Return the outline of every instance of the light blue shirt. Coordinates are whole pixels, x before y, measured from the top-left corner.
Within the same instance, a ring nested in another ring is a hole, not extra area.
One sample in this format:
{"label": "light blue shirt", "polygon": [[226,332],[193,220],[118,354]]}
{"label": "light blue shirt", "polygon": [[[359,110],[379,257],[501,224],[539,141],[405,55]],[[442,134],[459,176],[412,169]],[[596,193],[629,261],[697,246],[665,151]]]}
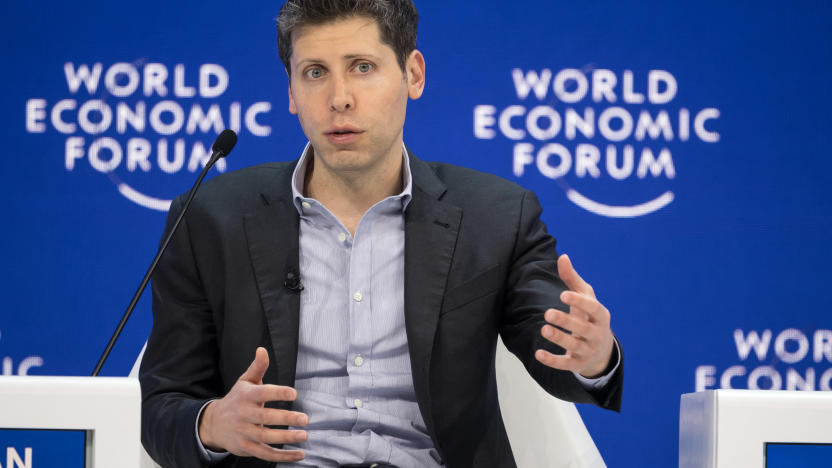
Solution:
{"label": "light blue shirt", "polygon": [[402,192],[375,203],[361,218],[353,235],[321,202],[304,196],[304,181],[309,160],[313,153],[308,145],[293,174],[293,198],[300,217],[299,246],[300,273],[304,287],[301,296],[298,352],[295,385],[298,394],[293,409],[309,415],[308,441],[285,449],[298,448],[306,453],[305,461],[287,466],[335,467],[340,463],[386,462],[401,467],[439,467],[438,457],[418,407],[413,384],[404,315],[404,213],[413,192],[407,152],[403,149]]}

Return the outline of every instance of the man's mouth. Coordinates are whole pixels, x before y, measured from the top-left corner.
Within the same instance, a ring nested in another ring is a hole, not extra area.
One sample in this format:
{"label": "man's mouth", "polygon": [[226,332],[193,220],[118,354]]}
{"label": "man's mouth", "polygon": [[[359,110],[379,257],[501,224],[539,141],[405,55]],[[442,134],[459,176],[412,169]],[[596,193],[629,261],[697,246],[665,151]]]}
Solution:
{"label": "man's mouth", "polygon": [[325,133],[328,135],[346,135],[353,134],[362,133],[360,130],[352,127],[338,127],[330,130]]}
{"label": "man's mouth", "polygon": [[336,127],[331,129],[325,133],[326,137],[332,144],[339,145],[350,145],[356,142],[356,141],[363,132],[356,128],[349,126],[345,126],[343,127]]}

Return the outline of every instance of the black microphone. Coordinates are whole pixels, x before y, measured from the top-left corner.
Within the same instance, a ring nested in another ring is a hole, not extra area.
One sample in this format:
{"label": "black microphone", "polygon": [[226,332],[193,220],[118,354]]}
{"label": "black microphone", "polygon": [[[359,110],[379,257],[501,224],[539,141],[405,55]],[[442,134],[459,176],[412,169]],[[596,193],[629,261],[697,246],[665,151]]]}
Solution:
{"label": "black microphone", "polygon": [[289,268],[286,272],[286,278],[284,282],[284,287],[292,292],[297,293],[303,291],[304,287],[300,279],[300,274],[297,270],[293,268]]}
{"label": "black microphone", "polygon": [[97,363],[92,375],[93,377],[98,375],[105,362],[145,289],[160,259],[171,240],[194,197],[197,190],[207,173],[219,159],[228,155],[237,142],[237,134],[233,131],[227,128],[219,134],[212,146],[212,153],[208,162],[204,167],[190,191],[183,207],[147,271],[142,281],[129,304],[118,325]]}

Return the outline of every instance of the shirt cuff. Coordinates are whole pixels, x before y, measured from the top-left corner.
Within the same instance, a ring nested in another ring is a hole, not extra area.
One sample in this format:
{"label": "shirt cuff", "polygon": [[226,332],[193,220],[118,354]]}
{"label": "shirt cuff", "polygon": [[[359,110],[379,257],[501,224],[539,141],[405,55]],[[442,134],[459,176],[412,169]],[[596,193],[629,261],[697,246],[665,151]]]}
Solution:
{"label": "shirt cuff", "polygon": [[614,339],[614,346],[615,344],[614,352],[616,361],[614,367],[606,374],[596,378],[586,378],[575,372],[572,372],[586,390],[599,390],[606,386],[619,367],[621,358],[621,353],[617,339]]}
{"label": "shirt cuff", "polygon": [[200,453],[201,458],[206,462],[212,464],[217,463],[227,457],[230,453],[226,452],[214,452],[205,448],[199,437],[198,428],[202,413],[210,402],[215,400],[210,400],[203,405],[198,414],[195,423],[195,436]]}

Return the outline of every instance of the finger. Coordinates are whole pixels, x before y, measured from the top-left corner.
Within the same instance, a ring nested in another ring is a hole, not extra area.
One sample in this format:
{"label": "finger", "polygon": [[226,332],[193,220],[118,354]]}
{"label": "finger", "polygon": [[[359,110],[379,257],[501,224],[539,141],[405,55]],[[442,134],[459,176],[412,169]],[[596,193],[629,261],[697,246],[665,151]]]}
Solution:
{"label": "finger", "polygon": [[594,298],[594,293],[590,285],[584,281],[574,268],[567,254],[562,254],[557,261],[558,273],[561,278],[569,289],[578,292],[590,295]]}
{"label": "finger", "polygon": [[265,432],[262,436],[262,442],[272,445],[277,444],[292,444],[305,442],[308,438],[308,433],[304,430],[291,430],[267,429],[268,432]]}
{"label": "finger", "polygon": [[536,360],[549,367],[562,370],[575,371],[579,366],[575,359],[567,355],[555,355],[539,348],[535,353]]}
{"label": "finger", "polygon": [[544,315],[544,319],[549,323],[557,326],[570,332],[577,337],[585,338],[591,335],[593,327],[591,323],[577,316],[554,309],[548,309]]}
{"label": "finger", "polygon": [[306,455],[300,450],[283,450],[275,448],[260,442],[249,440],[242,443],[242,448],[248,456],[253,456],[262,460],[281,462],[292,462],[302,460]]}
{"label": "finger", "polygon": [[249,424],[244,427],[242,431],[243,437],[254,442],[268,444],[290,444],[303,442],[307,440],[308,436],[307,431],[303,430],[292,430],[276,429],[263,426],[253,425]]}
{"label": "finger", "polygon": [[286,410],[260,407],[256,408],[251,408],[246,412],[244,417],[247,422],[258,425],[283,426],[297,426],[299,427],[308,425],[309,420],[308,416],[304,413]]}
{"label": "finger", "polygon": [[297,391],[292,387],[269,384],[264,384],[249,388],[249,399],[261,404],[271,401],[294,401],[297,397]]}
{"label": "finger", "polygon": [[256,384],[262,384],[262,379],[269,365],[269,359],[267,351],[262,347],[258,347],[256,351],[254,359],[246,371],[240,376],[239,380],[247,381]]}
{"label": "finger", "polygon": [[586,314],[590,322],[599,323],[604,325],[609,324],[610,318],[609,312],[596,298],[571,291],[566,291],[561,294],[561,301],[568,305],[572,308],[576,308]]}
{"label": "finger", "polygon": [[554,327],[547,325],[542,327],[541,332],[542,336],[551,342],[563,348],[568,353],[571,355],[581,355],[584,353],[587,343]]}

